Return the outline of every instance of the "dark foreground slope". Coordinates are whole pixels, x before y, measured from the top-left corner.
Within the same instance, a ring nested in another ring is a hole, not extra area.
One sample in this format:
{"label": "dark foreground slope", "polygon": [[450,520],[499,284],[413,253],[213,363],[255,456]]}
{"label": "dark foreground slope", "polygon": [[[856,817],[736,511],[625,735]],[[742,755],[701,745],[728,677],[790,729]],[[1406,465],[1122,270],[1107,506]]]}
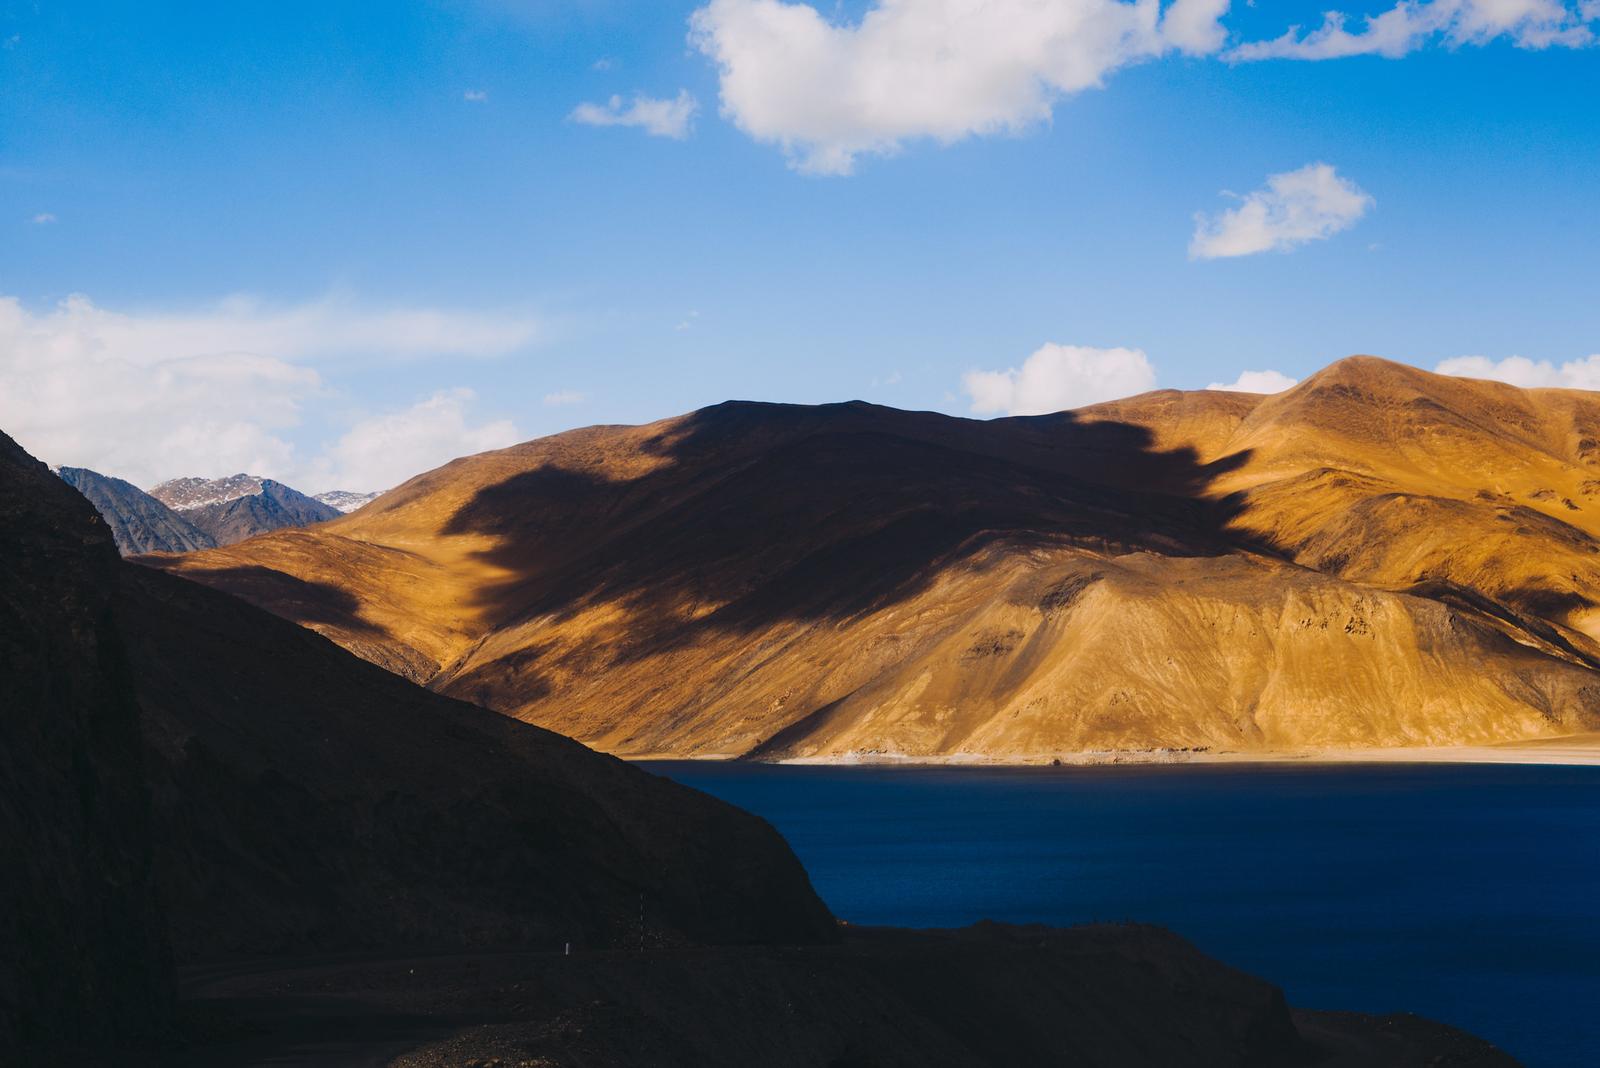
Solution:
{"label": "dark foreground slope", "polygon": [[159,1030],[170,1015],[171,981],[154,890],[148,796],[141,769],[138,714],[111,607],[120,565],[110,532],[77,494],[0,433],[0,1064],[19,1063],[18,1045]]}
{"label": "dark foreground slope", "polygon": [[1210,960],[1167,931],[1131,925],[1051,929],[983,925],[952,932],[847,928],[838,944],[808,947],[689,948],[640,954],[516,954],[284,963],[194,975],[191,1009],[211,1022],[214,1039],[170,1068],[229,1068],[282,1063],[292,1049],[301,1065],[393,1064],[394,1068],[644,1068],[1013,1068],[1024,1065],[1081,1068],[1514,1068],[1515,1062],[1476,1038],[1412,1017],[1290,1012],[1275,987]]}
{"label": "dark foreground slope", "polygon": [[325,639],[235,599],[176,578],[130,566],[123,570],[119,606],[151,749],[163,886],[175,915],[174,946],[181,959],[394,945],[637,945],[641,931],[651,944],[814,941],[831,935],[832,921],[783,839],[760,819],[550,733],[423,690],[345,652]]}

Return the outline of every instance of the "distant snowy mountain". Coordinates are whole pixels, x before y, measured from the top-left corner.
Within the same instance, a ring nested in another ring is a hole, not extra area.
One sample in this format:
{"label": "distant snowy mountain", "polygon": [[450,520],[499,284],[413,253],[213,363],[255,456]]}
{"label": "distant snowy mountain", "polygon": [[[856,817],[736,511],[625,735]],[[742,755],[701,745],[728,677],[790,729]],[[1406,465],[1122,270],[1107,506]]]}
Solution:
{"label": "distant snowy mountain", "polygon": [[184,478],[170,480],[152,488],[150,494],[212,537],[217,545],[228,545],[271,530],[308,525],[338,517],[341,513],[337,508],[271,479],[242,473],[218,479]]}
{"label": "distant snowy mountain", "polygon": [[358,509],[379,496],[381,492],[360,493],[343,490],[335,490],[313,495],[315,499],[336,509],[341,513],[347,514]]}
{"label": "distant snowy mountain", "polygon": [[53,467],[55,473],[87,498],[110,527],[117,548],[124,556],[153,552],[183,552],[215,547],[215,539],[159,500],[130,483],[83,468]]}
{"label": "distant snowy mountain", "polygon": [[265,480],[259,477],[241,473],[223,478],[209,479],[194,477],[175,478],[153,487],[149,493],[176,511],[182,512],[228,502],[242,497],[260,494]]}

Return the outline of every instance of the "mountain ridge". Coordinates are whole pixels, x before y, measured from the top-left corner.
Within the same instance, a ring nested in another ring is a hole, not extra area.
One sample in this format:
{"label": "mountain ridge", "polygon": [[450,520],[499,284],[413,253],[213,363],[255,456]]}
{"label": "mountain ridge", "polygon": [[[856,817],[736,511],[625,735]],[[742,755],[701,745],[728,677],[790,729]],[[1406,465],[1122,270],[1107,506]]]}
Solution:
{"label": "mountain ridge", "polygon": [[124,556],[155,552],[184,552],[217,547],[216,539],[161,501],[128,482],[85,469],[64,466],[54,470],[57,475],[86,497],[109,526],[117,549]]}
{"label": "mountain ridge", "polygon": [[229,549],[149,562],[236,591],[419,681],[628,755],[1048,760],[1079,753],[1478,743],[1576,733],[1600,725],[1600,397],[1448,378],[1370,357],[1350,357],[1278,395],[1164,390],[1064,413],[978,421],[851,402],[813,407],[735,401],[640,427],[592,427],[458,460],[409,481],[357,515]]}

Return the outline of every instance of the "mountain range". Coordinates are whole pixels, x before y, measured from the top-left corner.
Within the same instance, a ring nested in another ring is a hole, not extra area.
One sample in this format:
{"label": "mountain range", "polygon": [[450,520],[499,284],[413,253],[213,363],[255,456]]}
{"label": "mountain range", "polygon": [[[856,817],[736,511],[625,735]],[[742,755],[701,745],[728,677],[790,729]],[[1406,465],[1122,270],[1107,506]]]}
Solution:
{"label": "mountain range", "polygon": [[110,527],[118,550],[125,556],[146,553],[178,553],[229,545],[268,531],[323,522],[358,509],[380,494],[332,491],[311,497],[274,480],[243,474],[214,479],[191,477],[168,480],[146,492],[130,483],[83,468],[61,467],[56,472],[89,499]]}
{"label": "mountain range", "polygon": [[110,528],[115,545],[122,555],[157,552],[179,553],[215,547],[219,544],[213,536],[162,502],[131,483],[84,468],[59,467],[56,474],[87,498]]}
{"label": "mountain range", "polygon": [[408,678],[620,754],[841,760],[974,758],[1028,761],[1161,753],[1484,743],[1600,730],[1600,395],[1439,376],[1373,357],[1351,357],[1276,395],[1168,390],[1054,415],[976,421],[853,403],[813,407],[733,402],[641,427],[592,427],[458,460],[407,482],[353,516],[149,563],[244,597]]}
{"label": "mountain range", "polygon": [[[960,932],[854,931],[834,922],[784,840],[759,818],[546,731],[420,688],[228,594],[118,559],[111,529],[83,497],[2,434],[0,441],[0,832],[7,868],[0,886],[0,1062],[22,1064],[269,1064],[362,1046],[357,1062],[440,1064],[544,1063],[608,1065],[925,1065],[1244,1066],[1260,1064],[1506,1066],[1515,1062],[1470,1036],[1408,1017],[1291,1012],[1273,986],[1212,961],[1167,932],[1123,924],[1060,930],[983,925]],[[187,965],[185,989],[221,980],[232,993],[177,1009],[176,964]]]}

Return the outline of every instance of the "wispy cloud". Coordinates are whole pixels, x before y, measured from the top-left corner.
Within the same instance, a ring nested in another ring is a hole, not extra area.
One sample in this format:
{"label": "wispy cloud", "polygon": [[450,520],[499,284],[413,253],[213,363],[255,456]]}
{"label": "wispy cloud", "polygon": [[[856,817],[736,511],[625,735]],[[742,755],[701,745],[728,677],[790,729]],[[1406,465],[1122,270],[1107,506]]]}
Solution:
{"label": "wispy cloud", "polygon": [[1403,0],[1394,7],[1373,16],[1355,19],[1339,11],[1325,13],[1322,25],[1308,32],[1294,26],[1277,39],[1239,44],[1225,54],[1232,62],[1274,59],[1325,60],[1364,55],[1399,58],[1437,41],[1452,47],[1487,44],[1503,38],[1522,48],[1583,47],[1595,42],[1595,33],[1589,24],[1600,19],[1600,6],[1589,0],[1574,4],[1558,0]]}
{"label": "wispy cloud", "polygon": [[1293,171],[1268,176],[1265,187],[1240,198],[1239,207],[1214,214],[1197,213],[1196,226],[1188,251],[1192,259],[1210,259],[1245,256],[1270,251],[1285,251],[1312,241],[1325,239],[1353,225],[1373,207],[1375,200],[1354,183],[1338,175],[1333,167],[1325,163],[1314,163]]}
{"label": "wispy cloud", "polygon": [[468,89],[463,92],[463,100],[467,102],[480,103],[486,102],[490,96],[486,90],[478,89]]}
{"label": "wispy cloud", "polygon": [[47,225],[57,222],[57,216],[49,212],[40,212],[31,217],[31,222],[36,225]]}
{"label": "wispy cloud", "polygon": [[651,135],[681,140],[689,135],[699,103],[685,88],[674,99],[659,99],[637,94],[626,104],[620,95],[613,95],[604,105],[585,102],[577,106],[570,115],[571,120],[587,125],[633,127],[641,128]]}
{"label": "wispy cloud", "polygon": [[587,399],[586,394],[573,390],[561,390],[546,394],[543,398],[544,405],[552,407],[569,406],[581,404]]}

